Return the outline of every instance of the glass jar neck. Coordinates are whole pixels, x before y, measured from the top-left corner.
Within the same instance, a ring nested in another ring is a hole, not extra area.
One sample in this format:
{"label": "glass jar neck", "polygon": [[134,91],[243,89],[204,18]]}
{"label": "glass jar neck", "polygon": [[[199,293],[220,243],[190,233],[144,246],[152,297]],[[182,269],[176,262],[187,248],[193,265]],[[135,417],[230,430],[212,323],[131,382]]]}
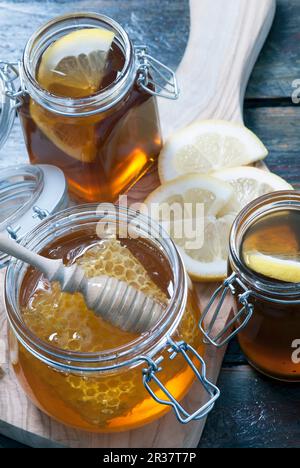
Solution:
{"label": "glass jar neck", "polygon": [[112,223],[120,223],[133,229],[137,229],[139,235],[150,240],[154,248],[158,249],[163,254],[173,273],[173,291],[170,301],[159,322],[148,332],[140,336],[135,340],[117,349],[96,353],[78,353],[56,348],[39,339],[24,323],[19,306],[19,297],[27,266],[20,261],[16,260],[9,265],[6,276],[5,299],[9,321],[18,339],[29,352],[48,364],[62,370],[66,369],[76,371],[99,371],[115,369],[119,367],[138,365],[141,361],[139,357],[153,358],[166,343],[168,337],[173,335],[177,328],[185,309],[187,298],[187,278],[183,264],[175,246],[165,232],[162,237],[162,229],[148,218],[128,209],[106,204],[102,205],[86,205],[70,208],[46,219],[21,242],[28,248],[34,251],[39,252],[53,241],[64,237],[68,232],[82,229],[86,226],[95,226],[96,230],[99,222]]}
{"label": "glass jar neck", "polygon": [[300,191],[278,191],[261,197],[255,200],[244,208],[237,217],[234,222],[231,230],[229,246],[229,263],[232,270],[236,275],[253,294],[266,299],[291,302],[300,300],[300,284],[290,283],[281,283],[266,279],[256,275],[252,270],[248,269],[242,260],[240,254],[242,242],[247,231],[254,223],[267,215],[286,210],[300,210]]}
{"label": "glass jar neck", "polygon": [[[55,113],[66,116],[83,116],[96,114],[107,110],[124,98],[134,83],[136,76],[136,63],[133,45],[126,32],[119,24],[110,18],[103,15],[92,13],[73,13],[68,15],[64,15],[49,22],[44,25],[34,33],[27,43],[23,56],[23,62],[21,72],[21,79],[26,90],[33,100],[48,110]],[[40,86],[36,78],[37,68],[42,54],[51,43],[67,33],[83,28],[98,28],[100,27],[108,29],[115,33],[115,40],[121,51],[124,55],[125,61],[123,68],[118,74],[116,80],[104,89],[88,97],[72,99],[62,97],[52,94]]]}

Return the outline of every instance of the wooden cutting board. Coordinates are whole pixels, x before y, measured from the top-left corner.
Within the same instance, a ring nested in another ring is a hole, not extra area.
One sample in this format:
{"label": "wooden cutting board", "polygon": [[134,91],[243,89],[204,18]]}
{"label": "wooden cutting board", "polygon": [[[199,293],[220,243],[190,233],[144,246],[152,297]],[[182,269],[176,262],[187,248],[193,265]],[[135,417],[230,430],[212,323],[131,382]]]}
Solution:
{"label": "wooden cutting board", "polygon": [[[186,51],[177,73],[181,93],[179,101],[174,102],[158,99],[164,137],[197,119],[206,118],[217,118],[243,122],[243,103],[245,90],[249,76],[273,21],[275,10],[275,0],[190,0],[190,14],[191,20],[190,35]],[[179,425],[172,412],[157,421],[142,428],[128,432],[106,435],[88,433],[69,428],[52,420],[34,407],[18,386],[15,378],[8,364],[6,344],[6,322],[3,302],[0,298],[0,371],[0,433],[29,445],[37,447],[59,446],[80,447],[100,447],[111,448],[116,447],[179,448],[196,447],[202,432],[205,421],[193,422],[187,425]],[[149,192],[159,185],[156,168],[141,180],[130,193],[130,201],[142,201]],[[208,377],[216,383],[222,362],[224,351],[207,347],[205,354],[208,370]],[[191,408],[201,404],[203,397],[198,386],[194,385],[184,400],[184,407]],[[202,310],[216,285],[212,284],[196,284],[199,301],[199,305]],[[227,304],[218,322],[220,328],[224,325],[230,312],[230,304]],[[3,289],[4,271],[0,275],[0,290]]]}

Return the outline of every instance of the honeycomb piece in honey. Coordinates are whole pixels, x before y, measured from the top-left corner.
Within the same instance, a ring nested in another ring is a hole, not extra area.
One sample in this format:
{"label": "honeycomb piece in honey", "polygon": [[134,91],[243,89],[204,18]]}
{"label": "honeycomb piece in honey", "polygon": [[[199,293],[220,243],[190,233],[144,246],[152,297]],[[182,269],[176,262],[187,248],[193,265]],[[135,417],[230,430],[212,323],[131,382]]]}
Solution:
{"label": "honeycomb piece in honey", "polygon": [[[55,283],[47,288],[38,289],[33,295],[28,306],[22,311],[25,322],[38,337],[60,348],[84,352],[97,352],[114,348],[132,341],[136,336],[116,327],[103,320],[88,309],[81,294],[62,293],[59,285]],[[162,303],[166,304],[167,300],[165,293],[151,280],[147,272],[142,265],[128,249],[115,239],[111,239],[100,242],[85,252],[82,256],[78,257],[77,262],[84,270],[88,278],[103,275],[109,275],[124,281],[154,298]]]}
{"label": "honeycomb piece in honey", "polygon": [[83,268],[88,278],[103,275],[112,276],[118,279],[126,282],[137,289],[153,297],[161,303],[166,303],[166,295],[151,279],[148,273],[144,267],[130,251],[126,246],[121,244],[117,239],[112,238],[103,240],[87,250],[82,256],[77,259],[77,264]]}

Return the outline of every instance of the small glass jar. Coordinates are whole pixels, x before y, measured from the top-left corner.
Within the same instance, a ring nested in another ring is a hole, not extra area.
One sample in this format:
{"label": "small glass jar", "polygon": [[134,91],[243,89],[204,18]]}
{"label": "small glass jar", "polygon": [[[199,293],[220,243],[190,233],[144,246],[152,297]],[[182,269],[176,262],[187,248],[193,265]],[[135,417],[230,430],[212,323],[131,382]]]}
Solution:
{"label": "small glass jar", "polygon": [[[32,289],[32,275],[25,264],[20,261],[12,261],[8,267],[5,285],[5,300],[10,327],[9,336],[10,357],[17,377],[26,393],[39,408],[62,423],[88,431],[104,432],[128,430],[145,424],[161,416],[172,408],[181,424],[203,418],[212,408],[219,395],[219,390],[205,378],[205,365],[202,357],[204,350],[201,334],[198,329],[199,311],[193,295],[192,284],[188,279],[181,259],[174,244],[167,235],[162,235],[161,228],[145,217],[125,208],[109,206],[83,205],[65,210],[46,219],[23,239],[22,243],[32,250],[38,252],[47,252],[51,258],[58,249],[51,247],[55,243],[64,248],[66,236],[71,232],[75,239],[83,239],[90,244],[99,239],[97,235],[99,223],[113,229],[128,229],[128,233],[138,230],[140,236],[159,252],[172,275],[173,291],[169,302],[160,320],[152,329],[120,347],[99,352],[76,352],[56,347],[37,337],[25,323],[22,313],[22,306],[26,296]],[[200,384],[200,390],[204,393],[203,406],[190,414],[179,402],[190,388],[195,377]]]}
{"label": "small glass jar", "polygon": [[[54,164],[63,171],[69,184],[69,190],[75,199],[90,202],[115,202],[120,193],[124,193],[139,179],[156,160],[162,145],[156,97],[159,91],[165,90],[160,95],[173,99],[177,98],[178,92],[174,73],[162,64],[147,54],[145,47],[134,47],[126,31],[115,21],[105,16],[93,13],[71,13],[54,19],[43,26],[32,35],[25,47],[22,61],[15,63],[0,61],[0,89],[2,111],[0,117],[0,144],[4,142],[10,131],[17,107],[31,164]],[[111,60],[118,61],[120,69],[104,87],[90,96],[79,98],[62,97],[41,87],[37,79],[38,69],[42,55],[49,45],[66,34],[85,28],[103,28],[115,34],[111,52],[112,56]],[[16,84],[16,78],[20,78],[20,86]]]}
{"label": "small glass jar", "polygon": [[[300,344],[300,285],[296,283],[285,283],[262,277],[246,267],[241,258],[241,246],[246,232],[254,223],[268,215],[284,211],[300,210],[300,192],[294,191],[284,191],[269,194],[256,199],[240,212],[232,226],[229,248],[229,276],[213,295],[200,321],[200,327],[205,335],[205,339],[215,346],[220,347],[226,344],[233,336],[237,335],[241,347],[250,364],[258,370],[268,376],[285,381],[296,382],[300,381],[300,361],[294,357]],[[233,317],[228,322],[224,329],[217,333],[214,330],[214,324],[225,300],[228,295],[233,299]],[[233,332],[232,326],[236,327]]]}

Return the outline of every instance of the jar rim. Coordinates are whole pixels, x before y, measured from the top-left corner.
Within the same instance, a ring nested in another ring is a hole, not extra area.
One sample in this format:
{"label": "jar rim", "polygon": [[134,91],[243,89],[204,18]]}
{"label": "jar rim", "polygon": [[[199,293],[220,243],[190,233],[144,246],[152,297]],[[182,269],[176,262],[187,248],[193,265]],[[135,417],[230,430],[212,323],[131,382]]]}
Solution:
{"label": "jar rim", "polygon": [[[44,24],[34,32],[27,42],[23,54],[23,58],[21,72],[21,78],[24,83],[26,89],[32,98],[39,104],[49,110],[60,115],[76,117],[91,115],[106,111],[121,100],[127,93],[133,84],[136,75],[135,56],[132,42],[124,28],[117,22],[108,16],[92,12],[75,12],[56,17]],[[108,26],[115,31],[123,45],[125,61],[123,68],[115,80],[102,90],[90,96],[79,98],[69,98],[63,97],[53,94],[41,87],[36,78],[36,68],[32,69],[45,49],[35,51],[35,48],[41,47],[42,37],[45,40],[46,31],[49,35],[49,39],[53,40],[53,36],[64,30],[71,30],[71,25],[67,26],[67,22],[74,20],[73,29],[78,29],[80,25],[80,20],[90,23],[82,23],[86,27],[97,27],[94,22],[100,22]],[[33,60],[32,55],[34,51],[38,56]],[[54,28],[61,27],[58,31]]]}
{"label": "jar rim", "polygon": [[251,270],[247,267],[240,257],[240,250],[241,242],[247,230],[257,221],[268,214],[285,210],[300,210],[300,191],[292,190],[286,191],[276,191],[262,196],[249,203],[245,208],[240,211],[233,224],[231,229],[229,243],[229,261],[233,270],[248,286],[252,288],[257,296],[265,298],[269,296],[279,297],[282,302],[284,296],[295,297],[300,296],[300,283],[281,283],[259,277]]}
{"label": "jar rim", "polygon": [[[59,227],[63,229],[70,228],[70,224],[80,220],[99,219],[103,216],[116,214],[123,219],[137,220],[142,234],[148,232],[144,230],[145,226],[151,227],[151,234],[156,233],[158,243],[172,266],[174,289],[175,293],[164,312],[160,321],[148,333],[140,335],[137,339],[115,349],[92,353],[86,353],[60,349],[38,338],[22,320],[19,308],[19,293],[27,267],[21,260],[13,260],[8,267],[5,279],[5,298],[8,320],[20,342],[33,354],[38,358],[55,367],[64,368],[67,360],[69,369],[85,371],[108,370],[134,364],[148,356],[152,357],[164,346],[167,340],[176,330],[184,312],[187,298],[187,279],[182,260],[175,245],[166,232],[156,223],[151,219],[133,210],[110,204],[86,204],[68,208],[47,218],[34,229],[22,240],[22,244],[37,252],[47,245],[41,246],[43,236],[47,236],[48,244],[53,240],[49,235],[51,227],[57,234]],[[94,364],[91,368],[79,365]]]}

